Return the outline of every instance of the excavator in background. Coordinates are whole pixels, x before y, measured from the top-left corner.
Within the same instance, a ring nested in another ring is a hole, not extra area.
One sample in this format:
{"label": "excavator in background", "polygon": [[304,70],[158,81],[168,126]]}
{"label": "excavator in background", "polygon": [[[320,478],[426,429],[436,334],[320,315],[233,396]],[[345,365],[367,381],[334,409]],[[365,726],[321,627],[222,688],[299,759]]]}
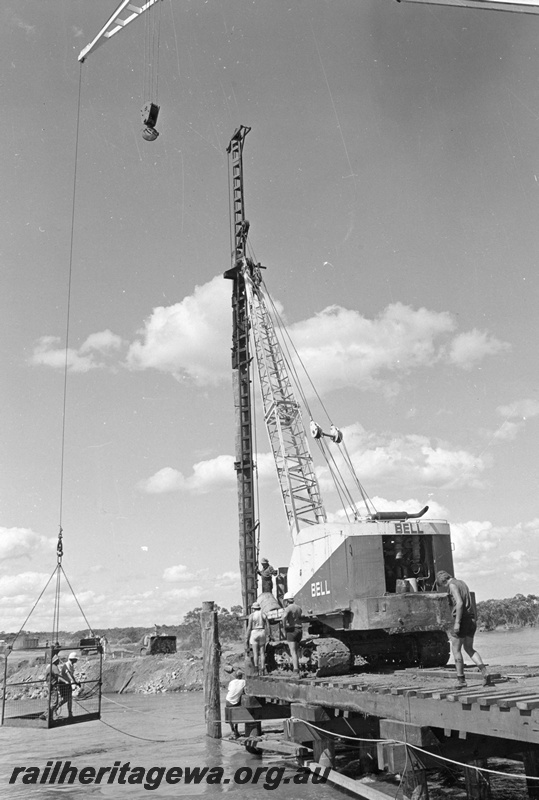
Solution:
{"label": "excavator in background", "polygon": [[[244,615],[257,599],[274,623],[282,615],[279,601],[272,593],[257,594],[259,527],[256,505],[256,468],[253,440],[254,415],[253,374],[256,363],[265,424],[274,459],[288,528],[293,545],[289,567],[280,569],[278,584],[286,580],[285,590],[292,593],[302,610],[309,630],[301,645],[301,666],[317,676],[347,673],[357,666],[444,666],[450,654],[446,631],[452,619],[448,595],[437,591],[435,575],[439,569],[454,574],[449,523],[426,518],[427,506],[417,513],[377,511],[358,480],[341,431],[332,424],[328,433],[312,418],[307,396],[302,390],[284,333],[278,336],[279,316],[263,283],[262,266],[246,254],[249,224],[244,215],[243,146],[250,128],[242,125],[235,132],[228,146],[232,240],[232,266],[223,276],[232,281],[233,332],[232,353],[233,388],[236,419],[236,462],[239,515],[240,572]],[[308,414],[310,432],[321,453],[343,504],[342,517],[337,513],[329,523],[309,445],[303,414]],[[267,667],[291,669],[286,642],[272,643]],[[336,447],[336,455],[331,452],[326,439]]]}

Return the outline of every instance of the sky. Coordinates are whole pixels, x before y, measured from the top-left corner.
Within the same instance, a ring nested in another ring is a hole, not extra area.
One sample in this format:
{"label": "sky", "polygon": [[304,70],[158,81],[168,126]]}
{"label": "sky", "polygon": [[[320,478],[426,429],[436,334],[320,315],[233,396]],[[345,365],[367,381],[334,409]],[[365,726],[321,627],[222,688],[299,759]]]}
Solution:
{"label": "sky", "polygon": [[[467,581],[479,600],[539,592],[537,308],[539,232],[539,18],[516,13],[396,3],[392,0],[166,0],[97,49],[81,66],[76,58],[118,5],[114,0],[13,0],[0,6],[0,53],[3,106],[0,256],[3,275],[1,369],[0,631],[19,630],[55,568],[58,527],[63,526],[63,567],[92,628],[175,623],[206,599],[228,607],[241,603],[230,350],[231,345],[230,252],[227,144],[240,123],[251,127],[244,149],[245,199],[251,248],[264,266],[266,283],[333,421],[342,428],[360,479],[379,510],[425,506],[451,523],[456,575]],[[292,547],[267,444],[259,431],[261,554],[286,567]],[[141,107],[148,101],[160,104],[157,141],[143,141]],[[68,587],[61,603],[60,628],[74,630],[85,627]],[[47,591],[25,628],[35,630],[52,627],[52,598]],[[160,13],[159,58],[149,63],[145,42]],[[329,514],[337,512],[337,497],[322,483]]]}

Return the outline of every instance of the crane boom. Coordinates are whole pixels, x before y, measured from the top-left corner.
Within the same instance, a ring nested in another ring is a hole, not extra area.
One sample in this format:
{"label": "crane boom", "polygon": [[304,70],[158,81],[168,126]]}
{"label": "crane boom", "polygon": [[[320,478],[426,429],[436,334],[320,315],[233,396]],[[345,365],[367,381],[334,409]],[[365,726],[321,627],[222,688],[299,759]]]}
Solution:
{"label": "crane boom", "polygon": [[[148,0],[140,6],[134,4],[129,0],[123,0],[103,27],[90,43],[81,51],[78,57],[79,61],[83,62],[87,56],[103,43],[136,19],[156,3],[162,0]],[[122,18],[120,16],[125,9],[128,15]]]}
{"label": "crane boom", "polygon": [[539,0],[397,0],[397,2],[420,3],[434,5],[438,5],[480,9],[487,10],[496,10],[534,14],[539,14]]}
{"label": "crane boom", "polygon": [[327,518],[323,504],[299,404],[296,398],[285,359],[261,288],[260,268],[245,258],[245,281],[248,299],[249,320],[252,327],[266,427],[276,466],[283,502],[291,533],[298,534],[302,524],[314,524],[325,522]]}

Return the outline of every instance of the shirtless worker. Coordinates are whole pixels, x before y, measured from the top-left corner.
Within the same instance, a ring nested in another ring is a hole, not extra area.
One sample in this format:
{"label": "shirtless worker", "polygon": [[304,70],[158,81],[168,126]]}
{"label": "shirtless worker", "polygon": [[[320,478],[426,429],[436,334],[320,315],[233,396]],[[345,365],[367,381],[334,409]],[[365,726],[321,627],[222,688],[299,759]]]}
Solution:
{"label": "shirtless worker", "polygon": [[295,603],[294,594],[288,591],[284,596],[285,608],[282,619],[286,638],[290,651],[293,667],[293,673],[299,675],[299,647],[302,637],[302,627],[301,623],[302,611],[301,607]]}
{"label": "shirtless worker", "polygon": [[480,655],[474,648],[473,644],[476,627],[475,612],[468,586],[464,581],[456,579],[443,570],[437,573],[436,580],[438,586],[448,591],[454,618],[454,624],[452,629],[448,630],[448,635],[457,672],[457,688],[466,687],[466,680],[464,674],[464,662],[462,652],[462,647],[483,674],[483,686],[492,686],[492,680]]}

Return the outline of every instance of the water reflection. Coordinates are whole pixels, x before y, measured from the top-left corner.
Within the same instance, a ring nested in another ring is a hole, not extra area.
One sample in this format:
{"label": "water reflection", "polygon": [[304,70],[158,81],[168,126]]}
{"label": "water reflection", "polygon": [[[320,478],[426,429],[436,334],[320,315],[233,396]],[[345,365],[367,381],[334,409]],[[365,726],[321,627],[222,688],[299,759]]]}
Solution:
{"label": "water reflection", "polygon": [[[184,798],[233,793],[236,800],[251,800],[254,792],[265,798],[268,789],[276,800],[315,800],[327,800],[338,796],[332,787],[321,785],[296,786],[293,782],[296,771],[294,765],[285,765],[278,756],[253,757],[234,741],[209,739],[205,734],[202,694],[189,694],[113,696],[103,701],[103,722],[92,722],[69,729],[44,730],[34,729],[0,728],[0,796],[15,800],[27,800],[30,792],[43,800],[54,798],[79,800],[83,795],[89,798],[128,798],[169,797]],[[39,781],[48,762],[52,766],[57,760],[78,770],[74,784],[24,783],[25,771],[19,774],[15,783],[8,783],[16,767],[39,768]],[[101,783],[81,784],[78,778],[84,768],[103,769]],[[248,779],[258,770],[258,781],[254,784]],[[125,783],[119,783],[122,767]],[[234,782],[235,774],[245,783]],[[181,776],[179,783],[170,782]],[[115,781],[108,784],[111,774]]]}

